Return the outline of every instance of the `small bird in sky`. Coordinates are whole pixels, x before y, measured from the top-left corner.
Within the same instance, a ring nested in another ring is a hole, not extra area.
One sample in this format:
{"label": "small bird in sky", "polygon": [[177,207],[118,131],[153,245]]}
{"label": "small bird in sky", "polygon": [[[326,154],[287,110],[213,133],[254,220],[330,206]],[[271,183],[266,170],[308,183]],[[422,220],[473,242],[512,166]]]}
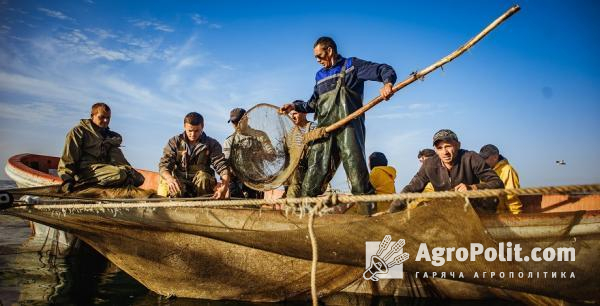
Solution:
{"label": "small bird in sky", "polygon": [[566,162],[563,160],[556,160],[556,164],[559,165],[566,165]]}

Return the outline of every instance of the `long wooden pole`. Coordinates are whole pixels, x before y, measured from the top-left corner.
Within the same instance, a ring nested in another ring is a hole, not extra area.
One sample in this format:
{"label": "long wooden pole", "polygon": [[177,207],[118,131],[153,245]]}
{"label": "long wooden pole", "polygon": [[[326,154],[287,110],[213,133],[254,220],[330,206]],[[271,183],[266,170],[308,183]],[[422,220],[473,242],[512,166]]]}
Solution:
{"label": "long wooden pole", "polygon": [[[501,16],[489,25],[477,35],[453,52],[435,63],[424,69],[409,76],[408,78],[394,86],[391,90],[395,93],[415,81],[422,78],[426,75],[453,60],[462,54],[478,42],[500,24],[520,10],[520,6],[516,5],[508,10]],[[325,132],[329,133],[343,126],[384,100],[382,96],[380,95],[351,114],[335,123],[325,128]]]}

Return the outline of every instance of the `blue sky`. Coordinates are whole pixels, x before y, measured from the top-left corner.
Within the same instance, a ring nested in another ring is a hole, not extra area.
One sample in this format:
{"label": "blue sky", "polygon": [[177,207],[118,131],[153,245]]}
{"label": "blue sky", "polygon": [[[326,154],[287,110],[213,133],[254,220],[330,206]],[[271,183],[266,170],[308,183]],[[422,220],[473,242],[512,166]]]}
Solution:
{"label": "blue sky", "polygon": [[[113,110],[111,128],[124,136],[125,154],[133,166],[155,170],[163,147],[169,137],[181,132],[183,115],[196,110],[206,117],[206,133],[222,142],[232,131],[227,122],[229,110],[234,107],[249,108],[258,103],[280,104],[310,97],[318,65],[312,55],[312,42],[321,35],[331,36],[337,41],[340,54],[393,65],[400,79],[431,64],[460,46],[515,3],[511,1],[328,1],[226,1],[12,1],[0,0],[0,160],[6,161],[9,156],[25,152],[60,156],[66,132],[82,118],[88,117],[91,103],[105,100]],[[439,71],[397,93],[392,100],[379,105],[367,114],[367,153],[382,151],[398,171],[397,188],[405,185],[418,169],[417,151],[431,145],[432,134],[442,128],[451,128],[458,134],[464,148],[475,150],[488,143],[495,143],[516,168],[524,186],[600,183],[600,146],[598,137],[600,112],[600,4],[596,1],[521,1],[522,10],[465,54]],[[366,85],[365,100],[375,97],[381,84],[371,82]],[[336,188],[348,189],[341,170],[333,181]],[[563,167],[555,164],[560,158],[567,162]]]}

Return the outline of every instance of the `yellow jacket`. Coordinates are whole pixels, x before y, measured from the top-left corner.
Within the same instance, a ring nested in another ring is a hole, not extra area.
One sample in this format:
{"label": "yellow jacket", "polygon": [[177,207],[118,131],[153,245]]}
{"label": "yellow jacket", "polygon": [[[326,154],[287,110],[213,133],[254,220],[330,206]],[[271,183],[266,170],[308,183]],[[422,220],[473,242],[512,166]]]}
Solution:
{"label": "yellow jacket", "polygon": [[[495,165],[493,170],[495,171],[505,185],[505,189],[515,189],[520,188],[519,178],[517,173],[515,169],[510,165],[506,159],[502,159]],[[513,214],[519,214],[522,210],[522,204],[516,195],[508,195],[506,199],[502,199],[501,203],[498,205],[497,212],[509,212]]]}
{"label": "yellow jacket", "polygon": [[[408,201],[410,206],[408,206],[413,208],[420,205],[422,203],[431,200],[427,198],[418,198],[416,199],[410,200]],[[422,192],[422,193],[435,192],[433,185],[432,186],[431,182],[428,182],[424,188]]]}
{"label": "yellow jacket", "polygon": [[432,184],[430,183],[432,182],[428,182],[424,188],[425,189],[421,192],[425,193],[429,192],[433,192],[435,191]]}
{"label": "yellow jacket", "polygon": [[[396,169],[390,166],[378,166],[373,168],[370,174],[369,178],[371,185],[375,188],[376,194],[392,194],[396,192],[395,187]],[[385,211],[389,208],[390,202],[378,202],[377,211]]]}

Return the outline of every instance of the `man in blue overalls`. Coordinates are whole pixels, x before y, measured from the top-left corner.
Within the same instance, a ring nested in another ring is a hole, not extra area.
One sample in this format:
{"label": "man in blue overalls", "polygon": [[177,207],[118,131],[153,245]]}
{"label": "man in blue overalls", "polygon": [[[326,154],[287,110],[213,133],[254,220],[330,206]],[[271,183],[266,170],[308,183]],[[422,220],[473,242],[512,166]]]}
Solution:
{"label": "man in blue overalls", "polygon": [[[281,107],[280,111],[287,113],[293,110],[300,112],[310,113],[314,112],[318,127],[326,127],[349,115],[363,105],[364,82],[369,80],[385,83],[380,92],[386,101],[393,95],[392,88],[396,80],[396,73],[390,65],[369,62],[353,57],[345,58],[338,54],[335,42],[330,37],[321,37],[314,43],[314,56],[323,67],[316,75],[316,82],[312,96],[308,101],[297,100]],[[370,194],[374,192],[369,182],[369,175],[365,155],[365,116],[361,115],[342,128],[331,133],[328,137],[312,142],[309,148],[307,158],[308,168],[302,184],[301,196],[316,196],[323,193],[336,171],[341,161],[351,184],[352,194]],[[368,214],[372,211],[370,205],[361,205],[359,211],[364,214]]]}

